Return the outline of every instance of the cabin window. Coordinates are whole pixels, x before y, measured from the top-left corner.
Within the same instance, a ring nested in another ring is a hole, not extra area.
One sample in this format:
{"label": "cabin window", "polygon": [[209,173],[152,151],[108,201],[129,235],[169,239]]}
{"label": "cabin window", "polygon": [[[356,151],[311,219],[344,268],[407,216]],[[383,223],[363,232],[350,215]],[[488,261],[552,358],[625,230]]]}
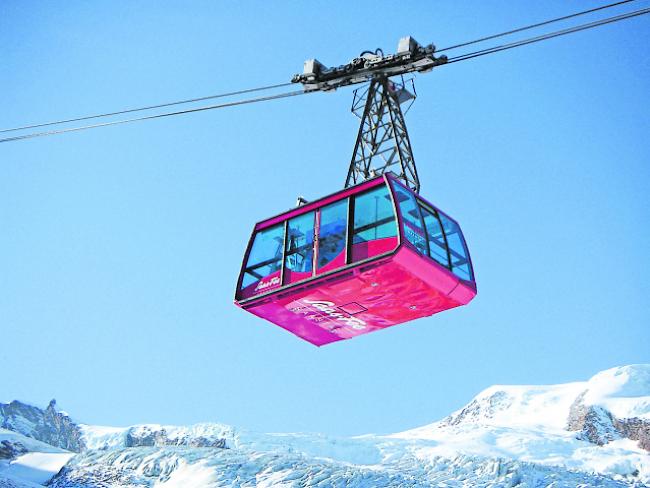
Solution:
{"label": "cabin window", "polygon": [[317,273],[325,272],[339,267],[345,264],[346,260],[346,255],[345,251],[347,234],[346,230],[347,226],[348,199],[333,203],[324,207],[320,211],[318,244]]}
{"label": "cabin window", "polygon": [[442,224],[447,240],[451,261],[451,271],[462,279],[471,281],[473,278],[467,251],[461,231],[458,225],[443,214],[439,213],[440,220]]}
{"label": "cabin window", "polygon": [[284,224],[279,224],[260,231],[256,232],[253,242],[244,270],[241,286],[242,294],[248,296],[280,285],[280,275],[282,260],[282,253],[284,233]]}
{"label": "cabin window", "polygon": [[403,223],[404,237],[422,254],[428,254],[427,244],[422,217],[419,206],[414,195],[408,190],[397,184],[393,185],[397,201],[399,204]]}
{"label": "cabin window", "polygon": [[425,225],[429,249],[429,256],[440,264],[450,269],[449,258],[447,251],[447,247],[441,224],[436,212],[433,211],[426,207],[421,206],[421,211]]}
{"label": "cabin window", "polygon": [[352,262],[362,260],[394,249],[397,243],[397,229],[392,201],[386,185],[382,185],[354,198],[354,227],[352,241]]}
{"label": "cabin window", "polygon": [[312,276],[313,264],[314,242],[314,222],[315,212],[310,212],[303,215],[298,216],[288,221],[287,230],[285,256],[285,264],[284,283],[292,283]]}

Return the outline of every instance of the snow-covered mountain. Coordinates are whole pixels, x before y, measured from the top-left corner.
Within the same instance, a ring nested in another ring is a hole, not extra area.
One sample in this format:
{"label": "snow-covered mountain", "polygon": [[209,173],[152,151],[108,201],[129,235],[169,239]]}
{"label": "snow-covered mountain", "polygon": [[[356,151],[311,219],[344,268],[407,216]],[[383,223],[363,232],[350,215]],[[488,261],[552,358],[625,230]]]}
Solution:
{"label": "snow-covered mountain", "polygon": [[560,465],[573,470],[602,473],[621,479],[635,479],[650,483],[650,365],[633,365],[602,371],[586,382],[546,386],[493,386],[480,393],[465,407],[438,422],[391,436],[395,438],[414,440],[427,440],[435,443],[434,447],[423,450],[425,455],[449,456],[459,453],[474,456],[515,459],[547,466]]}
{"label": "snow-covered mountain", "polygon": [[6,404],[0,403],[0,428],[11,430],[41,441],[56,447],[70,451],[79,452],[85,448],[81,437],[81,431],[65,412],[56,411],[56,401],[52,400],[45,410],[16,401]]}
{"label": "snow-covered mountain", "polygon": [[603,371],[587,381],[553,386],[493,386],[483,391],[460,410],[433,424],[396,434],[338,438],[315,434],[260,434],[213,423],[184,426],[141,425],[123,428],[77,425],[51,403],[45,411],[17,402],[0,405],[0,487],[32,487],[45,485],[58,488],[117,487],[313,487],[375,487],[380,486],[413,487],[439,486],[520,487],[637,487],[650,486],[650,365],[631,365]]}

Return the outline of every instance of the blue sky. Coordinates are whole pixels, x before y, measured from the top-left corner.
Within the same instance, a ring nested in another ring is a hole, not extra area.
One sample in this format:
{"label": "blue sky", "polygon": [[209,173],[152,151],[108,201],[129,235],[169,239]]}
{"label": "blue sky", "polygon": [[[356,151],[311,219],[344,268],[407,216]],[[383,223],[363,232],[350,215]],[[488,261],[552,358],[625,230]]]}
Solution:
{"label": "blue sky", "polygon": [[[469,306],[319,349],[233,306],[232,297],[241,260],[253,223],[291,207],[299,194],[311,200],[342,188],[357,131],[357,120],[348,112],[353,93],[348,90],[0,145],[0,400],[20,399],[45,406],[52,397],[79,421],[108,425],[218,421],[259,431],[318,431],[334,435],[395,432],[438,420],[490,385],[554,383],[585,379],[603,368],[650,360],[650,226],[650,143],[650,61],[650,17],[646,16],[558,39],[440,68],[416,78],[418,100],[406,118],[422,183],[422,195],[461,222],[474,263],[480,293]],[[595,6],[598,2],[327,2],[237,2],[27,2],[8,0],[0,3],[0,126],[7,127],[287,81],[312,56],[329,65],[343,64],[367,48],[393,52],[404,34],[440,47]],[[648,6],[638,1],[615,12]]]}

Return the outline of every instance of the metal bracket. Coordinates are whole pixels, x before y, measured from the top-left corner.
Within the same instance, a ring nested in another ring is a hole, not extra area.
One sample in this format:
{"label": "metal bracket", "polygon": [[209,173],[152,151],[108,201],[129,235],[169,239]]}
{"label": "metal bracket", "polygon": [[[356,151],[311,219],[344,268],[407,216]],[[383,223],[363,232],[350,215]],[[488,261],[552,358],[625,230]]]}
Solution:
{"label": "metal bracket", "polygon": [[396,54],[384,55],[380,48],[374,52],[366,51],[350,62],[342,66],[328,68],[316,59],[307,60],[304,64],[303,74],[297,74],[290,80],[294,83],[302,83],[305,91],[325,91],[334,90],[340,87],[369,81],[378,76],[383,76],[387,77],[415,72],[426,72],[439,65],[447,63],[447,57],[443,55],[438,57],[434,56],[435,48],[433,44],[422,46],[412,37],[408,36],[399,40]]}

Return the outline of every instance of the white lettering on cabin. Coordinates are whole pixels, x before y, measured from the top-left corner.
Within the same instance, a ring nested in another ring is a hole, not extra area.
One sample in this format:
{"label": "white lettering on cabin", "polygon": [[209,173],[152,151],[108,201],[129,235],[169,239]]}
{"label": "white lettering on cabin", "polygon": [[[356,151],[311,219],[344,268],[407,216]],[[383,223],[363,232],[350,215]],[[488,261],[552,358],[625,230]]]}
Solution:
{"label": "white lettering on cabin", "polygon": [[274,277],[270,280],[265,282],[261,280],[258,284],[255,289],[255,291],[258,291],[263,290],[275,285],[279,285],[280,283],[280,278],[276,276],[277,277]]}
{"label": "white lettering on cabin", "polygon": [[366,328],[366,323],[362,320],[354,317],[348,316],[337,309],[335,304],[332,302],[320,300],[309,300],[305,299],[301,302],[311,305],[314,308],[325,314],[331,318],[339,321],[347,325],[356,330],[362,330]]}

